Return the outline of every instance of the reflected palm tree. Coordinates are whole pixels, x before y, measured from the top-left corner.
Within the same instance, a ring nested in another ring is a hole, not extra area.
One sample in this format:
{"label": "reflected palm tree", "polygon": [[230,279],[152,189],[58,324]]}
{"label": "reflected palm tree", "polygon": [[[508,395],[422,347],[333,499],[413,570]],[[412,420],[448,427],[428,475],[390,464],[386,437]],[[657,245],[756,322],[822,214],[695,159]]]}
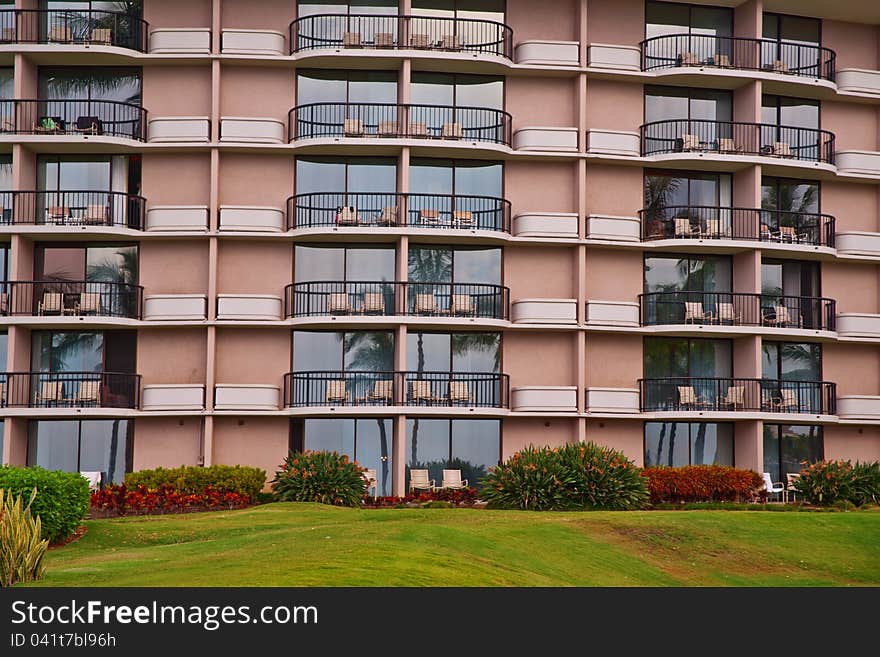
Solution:
{"label": "reflected palm tree", "polygon": [[679,190],[682,180],[669,176],[647,176],[644,189],[645,217],[647,224],[644,228],[646,236],[663,236],[666,232],[666,211],[674,194]]}

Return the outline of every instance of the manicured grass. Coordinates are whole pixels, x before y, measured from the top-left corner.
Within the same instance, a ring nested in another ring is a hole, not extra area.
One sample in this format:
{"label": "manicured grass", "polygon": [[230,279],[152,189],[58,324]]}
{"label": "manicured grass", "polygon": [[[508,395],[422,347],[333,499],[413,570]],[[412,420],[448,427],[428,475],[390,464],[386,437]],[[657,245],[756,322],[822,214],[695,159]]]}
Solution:
{"label": "manicured grass", "polygon": [[89,521],[87,534],[78,541],[50,551],[43,586],[510,586],[749,585],[753,586],[880,585],[880,511],[840,513],[795,513],[700,511],[542,513],[452,509],[398,509],[356,510],[304,504],[272,504],[241,511]]}

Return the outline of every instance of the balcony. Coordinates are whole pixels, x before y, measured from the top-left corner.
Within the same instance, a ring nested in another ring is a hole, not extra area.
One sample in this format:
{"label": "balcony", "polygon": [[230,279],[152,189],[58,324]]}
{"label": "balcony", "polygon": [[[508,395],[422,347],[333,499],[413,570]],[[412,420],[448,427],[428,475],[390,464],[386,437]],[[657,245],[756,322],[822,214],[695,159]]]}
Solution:
{"label": "balcony", "polygon": [[836,385],[830,382],[810,381],[784,381],[765,379],[671,377],[659,379],[639,379],[640,407],[643,412],[659,411],[664,412],[747,412],[834,415],[836,411]]}
{"label": "balcony", "polygon": [[342,138],[366,138],[381,139],[398,138],[423,140],[427,143],[438,140],[445,141],[497,144],[510,147],[511,141],[511,115],[501,110],[485,108],[381,103],[314,103],[295,107],[289,112],[288,137],[290,142],[315,138],[337,139]]}
{"label": "balcony", "polygon": [[642,326],[675,325],[770,327],[784,329],[801,329],[817,331],[836,331],[836,301],[825,298],[765,295],[745,293],[687,291],[649,293],[639,295],[640,309],[640,322]]}
{"label": "balcony", "polygon": [[61,136],[86,138],[93,137],[113,137],[146,142],[147,112],[143,107],[131,103],[101,100],[75,99],[53,99],[49,100],[16,99],[0,101],[0,134],[12,134],[57,137]]}
{"label": "balcony", "polygon": [[321,406],[330,407],[407,406],[438,408],[509,408],[509,376],[500,373],[389,371],[312,371],[287,373],[284,379],[284,406],[290,408]]}
{"label": "balcony", "polygon": [[639,211],[642,229],[642,241],[648,241],[668,239],[725,240],[743,240],[795,245],[821,246],[831,248],[835,247],[835,217],[825,214],[745,208],[732,208],[705,206],[669,206],[644,210]]}
{"label": "balcony", "polygon": [[509,233],[511,209],[510,201],[488,196],[471,196],[432,194],[364,193],[343,193],[329,192],[300,194],[287,199],[287,229],[320,228],[416,228],[432,229],[483,230]]}
{"label": "balcony", "polygon": [[340,50],[417,50],[429,53],[467,53],[501,57],[511,60],[513,52],[513,32],[508,26],[489,20],[400,15],[325,14],[302,17],[293,21],[289,27],[290,54],[319,49]]}
{"label": "balcony", "polygon": [[123,228],[143,231],[146,212],[146,198],[122,192],[108,191],[64,190],[60,191],[18,191],[0,192],[0,226],[17,225],[59,226],[83,228],[100,227]]}
{"label": "balcony", "polygon": [[15,43],[60,45],[113,46],[145,53],[149,28],[147,21],[127,13],[108,11],[70,8],[61,10],[36,10],[8,9],[0,10],[0,44]]}
{"label": "balcony", "polygon": [[793,42],[740,37],[730,37],[695,34],[679,34],[654,37],[641,42],[641,70],[646,71],[671,68],[694,67],[715,70],[738,70],[755,71],[834,81],[836,58],[834,51],[818,46]]}
{"label": "balcony", "polygon": [[509,291],[507,287],[490,284],[472,284],[380,281],[362,282],[323,281],[294,283],[285,287],[285,316],[289,318],[335,316],[367,317],[372,316],[406,316],[457,319],[508,319]]}
{"label": "balcony", "polygon": [[834,164],[834,134],[824,130],[767,124],[689,119],[657,121],[642,125],[640,129],[641,155],[683,154],[698,158],[708,155],[717,156],[763,156],[782,162],[790,161]]}
{"label": "balcony", "polygon": [[0,401],[4,407],[44,408],[138,408],[140,399],[140,375],[129,373],[101,372],[9,372],[0,374]]}
{"label": "balcony", "polygon": [[114,282],[88,281],[12,281],[0,284],[0,314],[7,316],[74,317],[118,318],[141,319],[143,303],[143,288],[138,285]]}

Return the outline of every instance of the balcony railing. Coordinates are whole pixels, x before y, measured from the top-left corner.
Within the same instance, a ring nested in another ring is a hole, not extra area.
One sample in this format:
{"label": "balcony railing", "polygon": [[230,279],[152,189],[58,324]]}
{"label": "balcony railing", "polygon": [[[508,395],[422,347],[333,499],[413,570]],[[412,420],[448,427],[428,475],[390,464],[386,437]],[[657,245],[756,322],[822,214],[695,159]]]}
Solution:
{"label": "balcony railing", "polygon": [[0,9],[0,44],[10,43],[69,44],[82,45],[110,45],[145,52],[148,40],[149,24],[141,18],[128,13],[98,10],[69,8],[57,10]]}
{"label": "balcony railing", "polygon": [[509,146],[511,142],[511,115],[501,110],[488,108],[381,103],[338,103],[315,103],[294,107],[289,114],[289,142],[310,138],[413,138],[429,140],[437,139],[500,144]]}
{"label": "balcony railing", "polygon": [[641,411],[743,411],[777,413],[794,413],[820,415],[833,415],[836,411],[836,385],[830,382],[810,381],[784,381],[764,379],[671,377],[659,379],[639,379]]}
{"label": "balcony railing", "polygon": [[287,200],[287,229],[327,227],[416,227],[438,229],[486,230],[505,232],[510,232],[511,205],[508,200],[486,196],[429,194],[364,193],[321,192],[295,195]]}
{"label": "balcony railing", "polygon": [[500,56],[512,60],[513,50],[513,32],[509,26],[489,20],[401,15],[307,15],[292,22],[289,29],[291,54],[313,49],[414,49],[439,52],[466,52]]}
{"label": "balcony railing", "polygon": [[103,407],[110,408],[138,408],[140,401],[140,375],[129,373],[101,372],[10,372],[0,374],[0,405],[7,407],[62,408]]}
{"label": "balcony railing", "polygon": [[285,287],[285,316],[291,317],[338,316],[342,315],[363,316],[384,316],[401,315],[431,317],[508,319],[509,289],[499,285],[490,284],[372,281],[319,281],[294,283]]}
{"label": "balcony railing", "polygon": [[29,225],[90,226],[106,226],[142,230],[144,226],[146,207],[146,198],[122,192],[104,191],[65,190],[61,191],[14,191],[0,192],[0,225]]}
{"label": "balcony railing", "polygon": [[131,103],[106,100],[72,99],[19,99],[0,101],[0,133],[51,136],[69,135],[90,136],[107,136],[146,141],[147,111],[141,106]]}
{"label": "balcony railing", "polygon": [[702,206],[664,206],[641,210],[642,239],[646,241],[661,239],[718,239],[751,240],[768,242],[835,247],[835,217],[826,214],[760,209]]}
{"label": "balcony railing", "polygon": [[642,125],[640,130],[641,142],[641,152],[643,156],[671,153],[706,153],[720,155],[757,155],[771,157],[781,160],[793,160],[813,162],[833,163],[835,136],[828,131],[810,128],[739,122],[691,119],[657,121]]}
{"label": "balcony railing", "polygon": [[110,317],[142,319],[143,288],[138,285],[116,282],[47,280],[43,281],[12,281],[0,283],[0,314],[11,316]]}
{"label": "balcony railing", "polygon": [[509,378],[506,374],[488,373],[417,371],[310,371],[287,373],[284,379],[284,406],[289,407],[334,406],[400,406],[509,408]]}
{"label": "balcony railing", "polygon": [[695,66],[711,68],[761,71],[824,79],[834,81],[836,56],[833,50],[814,45],[768,39],[762,39],[694,34],[677,34],[654,37],[641,42],[641,66],[644,71],[666,68]]}
{"label": "balcony railing", "polygon": [[729,326],[753,326],[834,331],[836,326],[836,304],[834,300],[822,298],[723,292],[678,291],[639,294],[642,326],[682,324]]}

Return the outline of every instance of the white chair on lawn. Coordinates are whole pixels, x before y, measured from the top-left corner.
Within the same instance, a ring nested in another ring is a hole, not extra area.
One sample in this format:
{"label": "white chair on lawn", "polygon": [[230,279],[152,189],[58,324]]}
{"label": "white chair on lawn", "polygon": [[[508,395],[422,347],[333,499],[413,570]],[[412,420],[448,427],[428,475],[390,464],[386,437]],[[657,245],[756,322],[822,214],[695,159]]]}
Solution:
{"label": "white chair on lawn", "polygon": [[770,473],[764,472],[763,474],[764,486],[769,498],[770,496],[783,494],[785,491],[785,485],[781,482],[773,483]]}
{"label": "white chair on lawn", "polygon": [[89,489],[93,491],[99,489],[101,485],[102,473],[101,471],[81,471],[80,474],[83,477],[89,482]]}
{"label": "white chair on lawn", "polygon": [[410,469],[410,479],[409,490],[412,492],[419,490],[433,491],[436,487],[435,485],[436,481],[429,478],[429,473],[428,469]]}
{"label": "white chair on lawn", "polygon": [[451,470],[444,469],[442,472],[442,484],[441,488],[458,489],[463,489],[468,487],[468,481],[461,478],[461,469],[449,469]]}
{"label": "white chair on lawn", "polygon": [[374,500],[377,496],[377,474],[375,469],[367,469],[363,472],[363,476],[366,482],[367,486],[367,494],[372,488]]}

